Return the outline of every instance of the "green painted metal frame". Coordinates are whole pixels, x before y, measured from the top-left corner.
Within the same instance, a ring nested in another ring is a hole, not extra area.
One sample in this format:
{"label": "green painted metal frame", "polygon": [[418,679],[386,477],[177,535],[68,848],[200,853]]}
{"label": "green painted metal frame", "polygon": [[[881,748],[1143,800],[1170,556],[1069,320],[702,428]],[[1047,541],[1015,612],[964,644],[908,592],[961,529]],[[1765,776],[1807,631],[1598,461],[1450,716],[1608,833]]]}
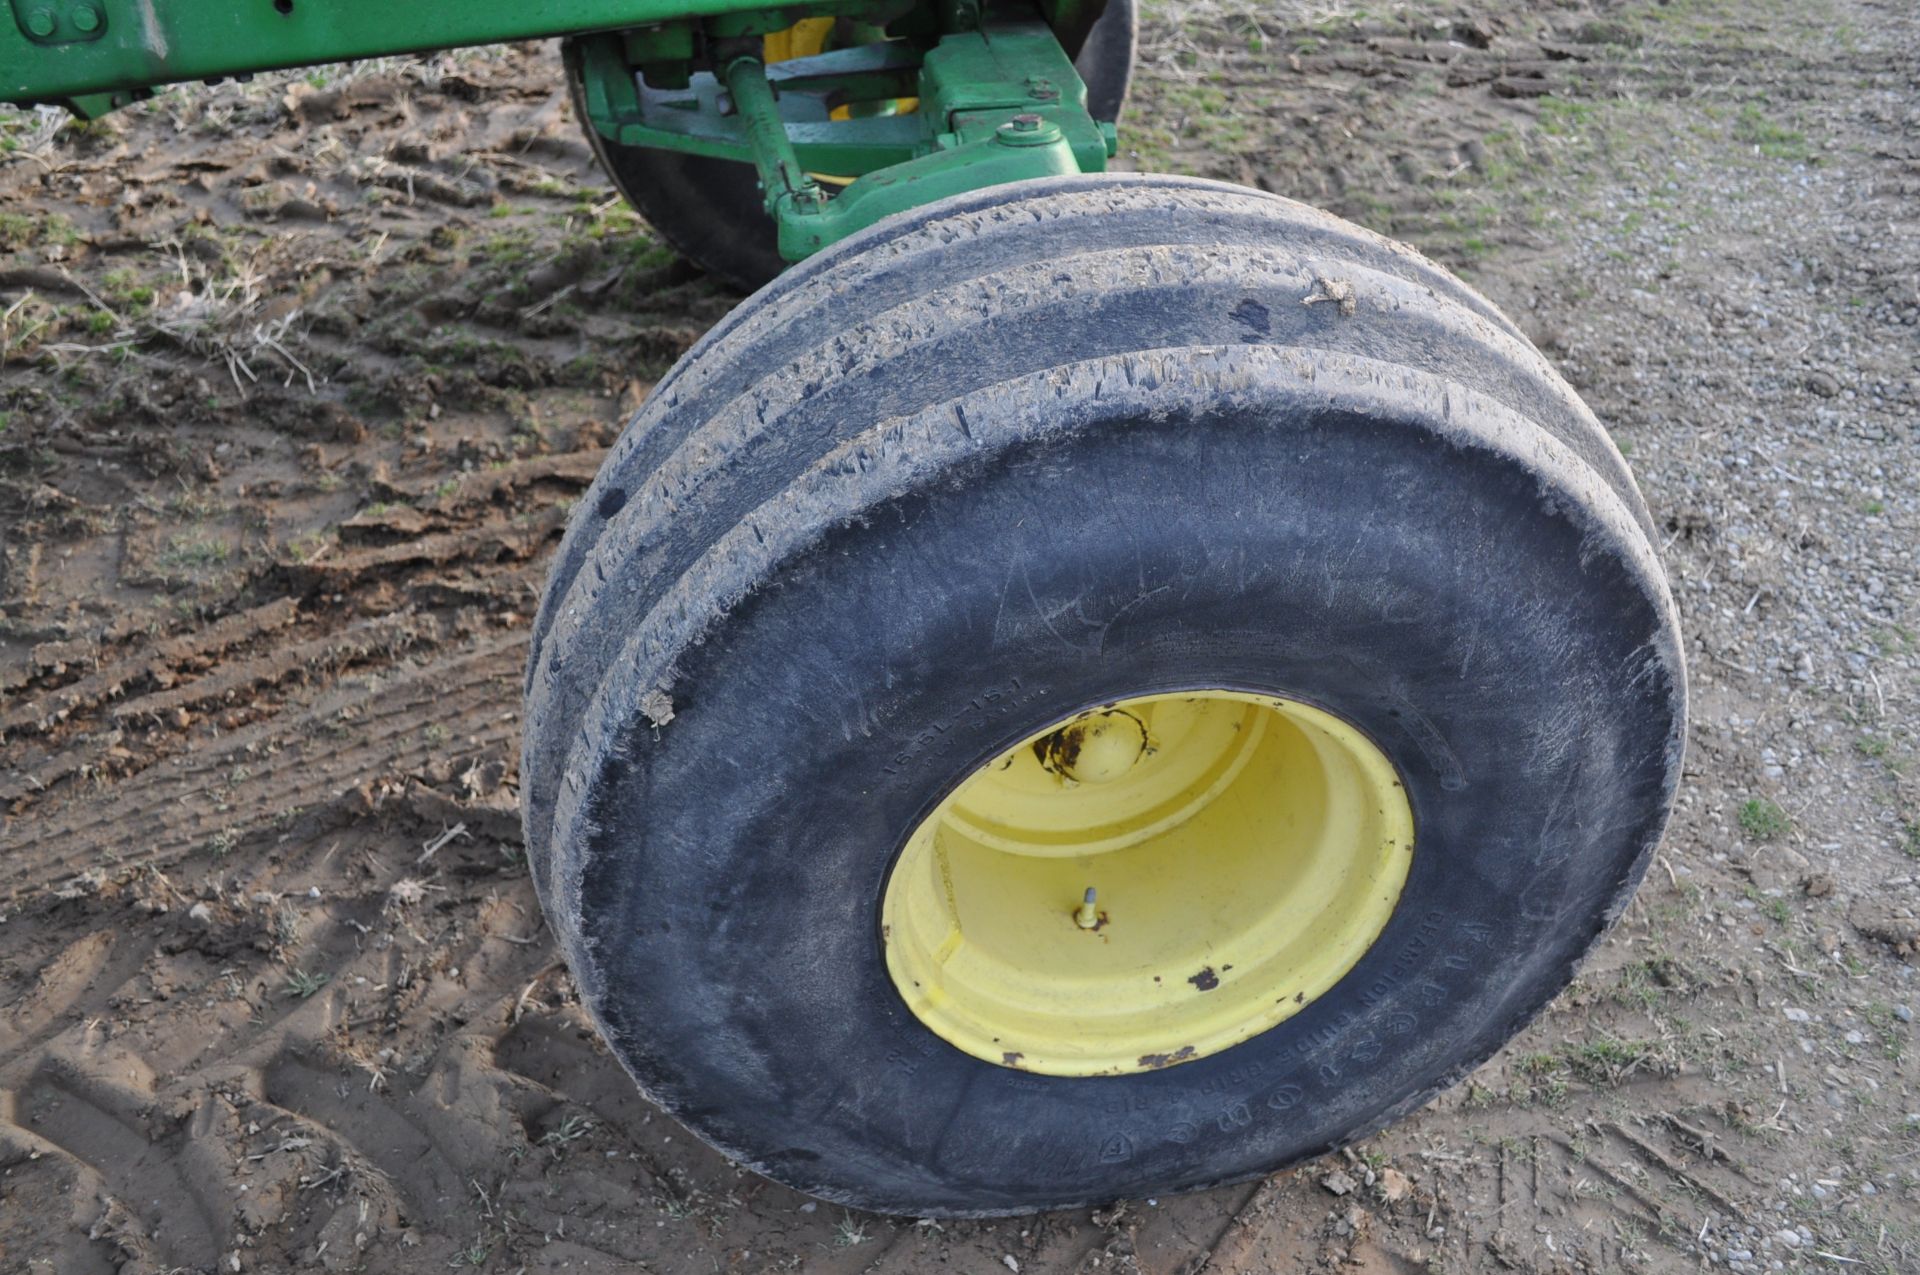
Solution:
{"label": "green painted metal frame", "polygon": [[[559,35],[580,39],[588,123],[615,144],[677,150],[755,164],[785,257],[794,260],[897,211],[972,189],[1036,176],[1101,170],[1118,145],[1113,128],[1091,120],[1071,57],[1105,0],[727,0],[461,0],[454,4],[341,0],[0,0],[0,103],[60,103],[89,118],[123,105],[163,84],[319,63]],[[769,67],[760,60],[760,36],[824,15],[874,41]],[[885,103],[917,97],[914,111],[890,112]],[[852,118],[834,118],[839,106],[853,107]]]}
{"label": "green painted metal frame", "polygon": [[[23,104],[119,98],[169,83],[229,77],[282,68],[500,42],[637,28],[738,15],[758,16],[778,30],[807,15],[865,6],[823,0],[781,5],[762,0],[462,0],[449,4],[420,0],[145,0],[0,0],[0,102]],[[1047,22],[1074,51],[1105,0],[1039,0]],[[974,0],[906,0],[894,8],[966,6]]]}
{"label": "green painted metal frame", "polygon": [[288,67],[653,24],[768,9],[767,0],[459,0],[455,3],[410,0],[49,0],[1,0],[11,11],[0,23],[0,102],[58,102],[100,94],[126,93],[168,83],[226,77]]}

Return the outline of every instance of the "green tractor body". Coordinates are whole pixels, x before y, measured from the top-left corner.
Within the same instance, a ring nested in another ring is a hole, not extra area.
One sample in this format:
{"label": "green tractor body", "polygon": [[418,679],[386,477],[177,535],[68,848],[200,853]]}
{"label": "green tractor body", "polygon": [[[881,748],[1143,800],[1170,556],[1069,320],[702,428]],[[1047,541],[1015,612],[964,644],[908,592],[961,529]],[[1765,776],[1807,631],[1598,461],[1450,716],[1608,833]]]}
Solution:
{"label": "green tractor body", "polygon": [[[1078,0],[982,6],[971,0],[837,0],[775,7],[753,0],[576,0],[534,5],[488,0],[459,5],[396,6],[367,0],[276,0],[160,5],[147,0],[6,0],[11,21],[0,20],[0,102],[60,104],[87,118],[128,104],[169,83],[239,76],[279,68],[559,35],[577,42],[585,122],[607,143],[752,163],[785,260],[797,260],[891,214],[966,191],[1028,178],[1101,171],[1118,145],[1113,125],[1093,120],[1071,58],[1103,6]],[[847,37],[843,45],[769,66],[764,59],[764,37],[822,18]]]}

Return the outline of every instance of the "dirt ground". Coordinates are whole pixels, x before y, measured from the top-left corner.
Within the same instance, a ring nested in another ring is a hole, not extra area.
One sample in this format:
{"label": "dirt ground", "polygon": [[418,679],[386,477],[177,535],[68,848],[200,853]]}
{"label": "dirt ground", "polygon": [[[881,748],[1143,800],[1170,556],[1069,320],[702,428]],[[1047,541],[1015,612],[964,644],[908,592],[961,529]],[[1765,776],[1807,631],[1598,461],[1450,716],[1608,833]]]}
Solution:
{"label": "dirt ground", "polygon": [[1245,1187],[995,1223],[935,1223],[829,1209],[735,1168],[640,1100],[586,1023],[535,908],[513,814],[520,674],[535,595],[570,504],[651,382],[736,300],[656,244],[593,170],[546,47],[490,50],[176,90],[96,125],[0,111],[0,1269],[37,1272],[209,1270],[1030,1272],[1920,1270],[1920,711],[1920,21],[1908,0],[1466,0],[1451,4],[1163,2],[1149,8],[1126,163],[1222,177],[1293,195],[1414,243],[1482,287],[1558,362],[1630,454],[1659,524],[1687,631],[1696,707],[1687,780],[1671,833],[1637,901],[1570,991],[1501,1055],[1422,1113],[1344,1153]]}

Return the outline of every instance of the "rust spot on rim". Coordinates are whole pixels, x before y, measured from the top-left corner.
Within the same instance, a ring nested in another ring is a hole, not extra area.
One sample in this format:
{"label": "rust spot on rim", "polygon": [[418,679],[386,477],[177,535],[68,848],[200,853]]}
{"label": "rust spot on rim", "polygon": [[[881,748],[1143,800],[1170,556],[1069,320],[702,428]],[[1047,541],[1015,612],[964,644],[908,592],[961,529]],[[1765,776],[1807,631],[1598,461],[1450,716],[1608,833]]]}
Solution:
{"label": "rust spot on rim", "polygon": [[1190,976],[1187,981],[1203,992],[1213,990],[1219,986],[1219,979],[1213,968],[1209,966],[1202,969],[1194,975]]}
{"label": "rust spot on rim", "polygon": [[1117,713],[1131,719],[1140,727],[1144,743],[1148,735],[1145,722],[1132,712],[1120,710],[1111,704],[1097,710],[1088,710],[1052,732],[1033,741],[1031,748],[1042,768],[1057,776],[1068,777],[1076,765],[1089,733],[1094,728],[1094,717]]}
{"label": "rust spot on rim", "polygon": [[1185,1045],[1170,1053],[1149,1054],[1143,1055],[1138,1059],[1138,1066],[1145,1069],[1161,1069],[1194,1057],[1196,1052],[1193,1045]]}

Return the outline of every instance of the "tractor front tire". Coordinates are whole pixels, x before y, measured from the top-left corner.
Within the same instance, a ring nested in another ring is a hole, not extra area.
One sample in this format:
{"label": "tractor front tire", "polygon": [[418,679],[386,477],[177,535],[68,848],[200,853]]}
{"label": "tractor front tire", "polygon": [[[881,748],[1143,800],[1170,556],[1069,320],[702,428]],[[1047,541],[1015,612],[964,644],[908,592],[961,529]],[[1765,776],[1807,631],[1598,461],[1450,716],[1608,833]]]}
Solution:
{"label": "tractor front tire", "polygon": [[1094,1203],[1242,1180],[1347,1143],[1408,1112],[1489,1056],[1559,991],[1629,898],[1659,837],[1680,770],[1686,694],[1677,625],[1644,505],[1608,436],[1551,367],[1484,299],[1412,251],[1295,202],[1205,181],[1104,175],[983,190],[899,216],[801,263],[696,346],[631,423],[573,519],[535,628],[521,784],[534,880],[589,1013],[647,1095],[741,1164],[831,1201],[911,1216],[978,1216]]}

